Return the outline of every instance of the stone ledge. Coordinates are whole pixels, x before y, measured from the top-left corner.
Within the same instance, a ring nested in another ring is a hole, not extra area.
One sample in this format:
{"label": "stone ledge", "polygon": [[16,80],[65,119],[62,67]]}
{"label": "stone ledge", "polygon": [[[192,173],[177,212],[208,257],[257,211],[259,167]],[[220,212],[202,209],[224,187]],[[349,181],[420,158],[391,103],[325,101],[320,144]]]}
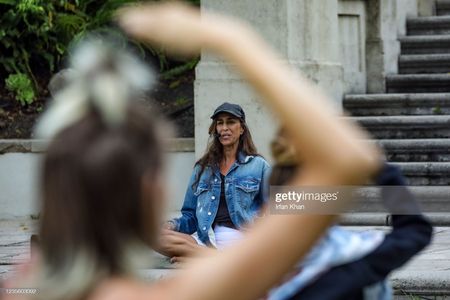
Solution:
{"label": "stone ledge", "polygon": [[415,152],[426,153],[437,152],[448,153],[450,146],[450,139],[386,139],[384,140],[379,140],[373,141],[388,151],[397,153],[402,152],[408,153],[413,151]]}
{"label": "stone ledge", "polygon": [[420,44],[425,43],[438,42],[436,43],[443,42],[450,42],[450,35],[421,35],[419,36],[404,36],[399,38],[399,41],[403,43],[403,42],[410,43],[415,43],[416,45],[420,45]]}
{"label": "stone ledge", "polygon": [[195,139],[193,138],[173,138],[175,139],[170,139],[169,143],[169,147],[168,151],[173,152],[194,152],[195,150]]}
{"label": "stone ledge", "polygon": [[[44,153],[48,144],[48,140],[30,139],[0,139],[0,154],[11,153]],[[195,143],[194,138],[175,138],[169,140],[168,145],[168,152],[195,152]]]}
{"label": "stone ledge", "polygon": [[420,93],[416,94],[378,94],[356,95],[346,95],[343,101],[344,108],[354,116],[375,116],[398,115],[433,115],[450,114],[450,93]]}
{"label": "stone ledge", "polygon": [[[419,271],[397,271],[390,277],[391,283],[394,290],[394,295],[414,295],[417,297],[433,297],[431,298],[419,298],[422,299],[449,299],[444,297],[450,296],[450,288],[449,284],[450,276],[450,271],[423,270]],[[417,299],[412,297],[407,299]],[[436,298],[441,297],[443,298]]]}
{"label": "stone ledge", "polygon": [[[347,213],[342,215],[339,220],[339,224],[345,226],[385,226],[390,223],[390,219],[389,214],[385,213],[375,212],[358,212],[354,213]],[[437,212],[428,212],[424,214],[434,226],[450,226],[450,214],[446,212],[441,213]]]}
{"label": "stone ledge", "polygon": [[373,116],[351,117],[350,119],[358,122],[371,128],[380,127],[401,126],[405,127],[405,129],[416,130],[420,127],[421,128],[431,128],[438,127],[449,128],[448,124],[450,123],[450,116],[446,115],[425,115],[421,116]]}
{"label": "stone ledge", "polygon": [[0,153],[2,154],[12,152],[22,153],[27,152],[31,152],[31,141],[33,140],[0,140]]}
{"label": "stone ledge", "polygon": [[446,162],[396,162],[391,164],[398,166],[402,170],[404,175],[424,175],[441,176],[445,176],[450,174],[450,163]]}
{"label": "stone ledge", "polygon": [[[412,105],[426,105],[427,103],[439,101],[445,104],[450,104],[450,93],[428,93],[424,94],[412,93],[400,93],[396,94],[349,94],[345,95],[344,104],[351,107],[356,106],[368,107],[381,104],[386,105],[396,105],[406,103],[411,106]],[[450,61],[450,54],[449,59]]]}
{"label": "stone ledge", "polygon": [[450,23],[450,16],[428,16],[424,17],[408,17],[407,21],[411,24],[417,25],[418,24],[432,25],[445,24]]}

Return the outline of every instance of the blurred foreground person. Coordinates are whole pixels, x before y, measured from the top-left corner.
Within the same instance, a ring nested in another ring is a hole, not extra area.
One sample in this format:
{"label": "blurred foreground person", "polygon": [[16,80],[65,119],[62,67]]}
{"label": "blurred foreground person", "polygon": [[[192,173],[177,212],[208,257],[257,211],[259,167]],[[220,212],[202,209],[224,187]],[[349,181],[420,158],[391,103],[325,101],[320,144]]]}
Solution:
{"label": "blurred foreground person", "polygon": [[[150,284],[133,275],[139,263],[138,256],[154,245],[164,202],[164,183],[162,177],[161,129],[157,125],[154,115],[147,113],[133,100],[150,76],[128,56],[99,42],[80,49],[71,67],[79,72],[80,77],[57,95],[55,102],[41,122],[38,131],[54,137],[44,159],[42,190],[41,256],[28,275],[10,283],[10,287],[35,287],[40,291],[30,297],[48,300],[59,299],[188,299],[196,300],[229,299],[258,299],[304,256],[333,220],[333,216],[291,215],[266,217],[248,231],[244,239],[222,251],[217,251],[200,260],[193,260],[172,277]],[[327,108],[330,104],[322,93],[287,67],[278,63],[278,59],[252,30],[238,22],[216,16],[200,19],[199,11],[175,4],[131,8],[120,13],[121,25],[131,34],[179,54],[196,53],[202,48],[211,50],[231,61],[261,95],[270,110],[281,119],[292,136],[292,144],[300,150],[304,164],[303,173],[292,176],[291,185],[334,185],[363,183],[379,170],[380,154],[374,146],[358,141],[366,136],[358,128],[334,116]],[[292,235],[296,231],[302,231],[301,235]]]}
{"label": "blurred foreground person", "polygon": [[[392,231],[386,235],[381,230],[368,230],[360,232],[352,231],[336,225],[331,227],[290,275],[289,279],[270,292],[269,300],[303,299],[308,300],[316,299],[325,300],[385,300],[392,299],[392,291],[387,279],[390,273],[403,265],[430,243],[432,234],[432,227],[429,221],[422,215],[418,204],[409,190],[406,186],[406,181],[397,167],[385,163],[378,173],[374,176],[376,185],[380,187],[383,204],[392,214]],[[289,185],[292,177],[298,172],[302,172],[302,161],[297,153],[290,143],[290,139],[285,130],[280,130],[272,144],[272,153],[275,161],[269,182],[273,186]]]}

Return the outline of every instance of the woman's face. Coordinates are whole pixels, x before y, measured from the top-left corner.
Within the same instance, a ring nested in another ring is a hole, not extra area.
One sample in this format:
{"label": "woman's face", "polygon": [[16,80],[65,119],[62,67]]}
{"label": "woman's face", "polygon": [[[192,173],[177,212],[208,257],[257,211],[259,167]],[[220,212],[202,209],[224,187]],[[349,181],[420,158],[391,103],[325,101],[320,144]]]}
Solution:
{"label": "woman's face", "polygon": [[216,131],[219,136],[219,141],[224,147],[228,146],[232,146],[238,143],[241,135],[243,134],[244,130],[239,119],[232,115],[227,113],[222,113],[217,116],[216,121]]}

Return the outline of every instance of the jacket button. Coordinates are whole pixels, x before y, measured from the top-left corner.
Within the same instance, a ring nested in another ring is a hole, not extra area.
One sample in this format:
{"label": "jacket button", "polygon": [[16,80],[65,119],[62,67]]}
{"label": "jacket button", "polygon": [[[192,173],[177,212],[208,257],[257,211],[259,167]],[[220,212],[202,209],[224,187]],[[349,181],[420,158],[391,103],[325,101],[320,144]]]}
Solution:
{"label": "jacket button", "polygon": [[212,196],[211,199],[214,200],[215,198],[215,196]]}
{"label": "jacket button", "polygon": [[216,177],[214,181],[217,182],[218,180]]}
{"label": "jacket button", "polygon": [[206,229],[205,225],[202,229],[204,232]]}
{"label": "jacket button", "polygon": [[208,215],[211,215],[211,212],[208,212]]}

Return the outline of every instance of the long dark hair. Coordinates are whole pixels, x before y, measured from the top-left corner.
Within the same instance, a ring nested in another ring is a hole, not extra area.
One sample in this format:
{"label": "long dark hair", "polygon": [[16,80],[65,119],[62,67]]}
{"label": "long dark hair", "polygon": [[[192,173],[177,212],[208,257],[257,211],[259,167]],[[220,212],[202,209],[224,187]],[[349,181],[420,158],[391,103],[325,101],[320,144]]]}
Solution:
{"label": "long dark hair", "polygon": [[[193,190],[197,186],[201,176],[207,166],[212,167],[218,167],[223,157],[223,146],[220,142],[218,137],[216,136],[217,132],[216,128],[217,126],[217,118],[213,120],[208,129],[209,139],[206,152],[195,164],[200,166],[200,170],[192,187]],[[255,146],[249,129],[245,121],[239,118],[238,119],[243,129],[243,133],[240,137],[236,154],[242,153],[245,155],[261,156],[257,151],[256,146]]]}
{"label": "long dark hair", "polygon": [[[132,243],[152,245],[156,230],[158,212],[156,200],[161,201],[156,193],[143,192],[142,184],[144,176],[151,182],[156,180],[160,173],[162,162],[162,152],[157,132],[157,125],[147,110],[137,104],[129,105],[127,110],[126,119],[121,125],[111,127],[106,124],[94,109],[79,121],[61,131],[50,144],[44,160],[42,182],[42,195],[43,203],[40,233],[44,282],[61,285],[49,287],[41,281],[42,287],[60,291],[70,292],[74,299],[81,297],[100,279],[111,276],[124,274],[127,270],[128,246]],[[84,270],[85,274],[76,278],[81,282],[75,283],[68,273],[75,268]],[[48,299],[57,299],[62,295],[52,295],[52,291],[42,290]]]}

